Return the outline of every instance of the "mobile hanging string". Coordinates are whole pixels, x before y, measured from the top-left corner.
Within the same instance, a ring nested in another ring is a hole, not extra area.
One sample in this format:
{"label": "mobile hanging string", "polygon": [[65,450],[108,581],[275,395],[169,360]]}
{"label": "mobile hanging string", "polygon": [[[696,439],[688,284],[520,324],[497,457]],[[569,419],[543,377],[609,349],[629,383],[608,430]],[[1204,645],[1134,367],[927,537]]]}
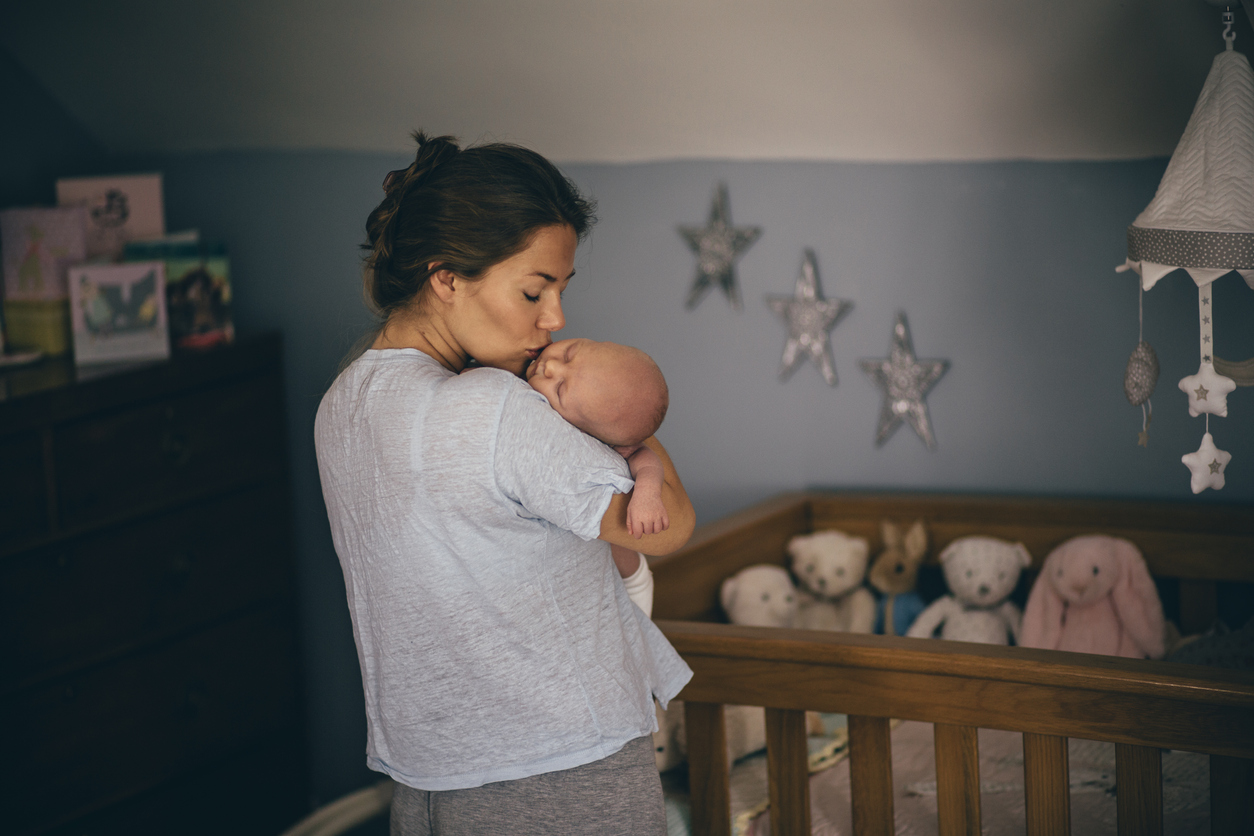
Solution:
{"label": "mobile hanging string", "polygon": [[[1152,419],[1152,404],[1147,393],[1144,403],[1141,404],[1143,415],[1143,420],[1142,433],[1138,442],[1139,445],[1145,439],[1147,447],[1147,439],[1148,427]],[[1143,304],[1144,288],[1142,283],[1138,280],[1138,347],[1143,341]]]}
{"label": "mobile hanging string", "polygon": [[1224,28],[1222,36],[1226,44],[1226,50],[1230,51],[1234,49],[1234,43],[1236,35],[1232,28],[1234,24],[1234,14],[1229,5],[1222,14],[1222,20],[1224,24]]}

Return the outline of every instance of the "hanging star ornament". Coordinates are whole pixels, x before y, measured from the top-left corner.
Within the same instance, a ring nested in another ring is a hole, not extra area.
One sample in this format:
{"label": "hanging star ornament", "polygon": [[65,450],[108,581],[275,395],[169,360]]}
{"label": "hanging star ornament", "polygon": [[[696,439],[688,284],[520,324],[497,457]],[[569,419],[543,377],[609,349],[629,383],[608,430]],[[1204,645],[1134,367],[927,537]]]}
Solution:
{"label": "hanging star ornament", "polygon": [[1227,395],[1237,387],[1232,379],[1217,373],[1211,363],[1202,361],[1195,375],[1186,376],[1179,381],[1178,386],[1189,398],[1189,413],[1193,418],[1205,413],[1227,417]]}
{"label": "hanging star ornament", "polygon": [[679,226],[678,231],[698,257],[697,274],[686,301],[686,308],[693,309],[712,286],[720,286],[735,309],[741,310],[742,304],[734,273],[734,263],[762,233],[761,227],[735,227],[731,226],[728,192],[725,184],[720,183],[705,227]]}
{"label": "hanging star ornament", "polygon": [[793,297],[767,296],[767,305],[786,321],[789,334],[783,353],[779,375],[780,381],[786,381],[807,356],[818,366],[825,381],[831,386],[836,386],[838,381],[831,352],[829,331],[852,307],[852,301],[840,299],[826,300],[821,295],[814,252],[807,247]]}
{"label": "hanging star ornament", "polygon": [[1224,470],[1231,459],[1231,454],[1216,448],[1211,434],[1207,432],[1203,437],[1200,447],[1196,452],[1183,455],[1181,460],[1191,472],[1191,488],[1193,493],[1197,494],[1208,488],[1218,490],[1223,488],[1225,484]]}
{"label": "hanging star ornament", "polygon": [[893,330],[889,357],[885,359],[865,359],[859,362],[863,370],[883,390],[884,396],[876,433],[876,446],[882,446],[903,421],[908,421],[930,450],[937,448],[924,398],[929,389],[942,377],[949,365],[947,360],[918,360],[915,356],[904,312],[898,312]]}

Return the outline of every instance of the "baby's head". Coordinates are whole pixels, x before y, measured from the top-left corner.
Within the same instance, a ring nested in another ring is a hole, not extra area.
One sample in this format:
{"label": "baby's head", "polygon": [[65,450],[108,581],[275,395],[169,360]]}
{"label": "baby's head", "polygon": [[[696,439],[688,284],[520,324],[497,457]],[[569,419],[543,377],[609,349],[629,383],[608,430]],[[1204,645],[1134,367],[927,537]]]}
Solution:
{"label": "baby's head", "polygon": [[576,427],[612,446],[628,446],[638,444],[653,434],[661,424],[669,403],[668,389],[660,370],[650,357],[638,349],[613,343],[579,339],[566,339],[549,345],[528,368],[526,374],[529,384],[544,396],[558,413]]}

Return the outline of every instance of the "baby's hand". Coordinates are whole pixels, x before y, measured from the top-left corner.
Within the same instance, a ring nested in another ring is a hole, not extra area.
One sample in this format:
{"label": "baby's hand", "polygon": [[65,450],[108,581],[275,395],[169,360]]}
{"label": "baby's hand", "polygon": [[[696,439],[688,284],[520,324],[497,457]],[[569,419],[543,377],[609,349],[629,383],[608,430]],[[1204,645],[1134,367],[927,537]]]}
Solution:
{"label": "baby's hand", "polygon": [[666,508],[660,496],[644,496],[634,492],[627,509],[627,526],[633,536],[638,539],[645,534],[652,534],[661,533],[669,528],[669,520]]}

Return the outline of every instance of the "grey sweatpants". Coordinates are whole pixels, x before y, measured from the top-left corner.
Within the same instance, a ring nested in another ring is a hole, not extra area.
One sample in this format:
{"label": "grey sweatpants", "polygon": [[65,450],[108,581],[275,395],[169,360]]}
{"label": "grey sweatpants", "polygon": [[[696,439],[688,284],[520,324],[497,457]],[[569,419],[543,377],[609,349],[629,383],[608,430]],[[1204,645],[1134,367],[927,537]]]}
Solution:
{"label": "grey sweatpants", "polygon": [[600,761],[566,770],[466,789],[435,792],[414,789],[398,783],[392,798],[390,836],[583,836],[665,836],[667,829],[661,786],[655,759],[652,738],[647,736],[629,742],[620,751]]}

